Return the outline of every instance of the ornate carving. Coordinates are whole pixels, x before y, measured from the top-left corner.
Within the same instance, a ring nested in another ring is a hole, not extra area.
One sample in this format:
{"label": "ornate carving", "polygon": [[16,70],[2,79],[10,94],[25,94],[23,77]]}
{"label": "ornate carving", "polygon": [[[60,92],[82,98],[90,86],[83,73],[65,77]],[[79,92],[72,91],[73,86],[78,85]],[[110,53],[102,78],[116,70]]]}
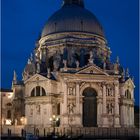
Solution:
{"label": "ornate carving", "polygon": [[107,82],[105,81],[104,80],[101,84],[102,87],[107,85]]}
{"label": "ornate carving", "polygon": [[40,114],[40,105],[36,105],[36,110],[37,114]]}
{"label": "ornate carving", "polygon": [[86,83],[86,82],[82,82],[80,86],[80,90]]}
{"label": "ornate carving", "polygon": [[73,95],[73,88],[71,86],[69,89],[69,95]]}
{"label": "ornate carving", "polygon": [[117,87],[119,84],[118,82],[114,82],[113,85]]}
{"label": "ornate carving", "polygon": [[113,87],[111,85],[107,85],[107,90],[106,95],[109,96],[113,96]]}
{"label": "ornate carving", "polygon": [[31,107],[30,111],[30,115],[33,116],[33,109]]}
{"label": "ornate carving", "polygon": [[69,82],[67,83],[69,88],[74,88],[75,87],[75,83],[73,82]]}
{"label": "ornate carving", "polygon": [[107,113],[109,114],[113,114],[114,112],[114,104],[112,103],[107,103]]}
{"label": "ornate carving", "polygon": [[73,114],[74,112],[74,108],[76,107],[74,103],[69,103],[68,106],[68,110],[69,114]]}
{"label": "ornate carving", "polygon": [[74,120],[75,122],[75,117],[73,115],[69,115],[68,118],[69,126]]}

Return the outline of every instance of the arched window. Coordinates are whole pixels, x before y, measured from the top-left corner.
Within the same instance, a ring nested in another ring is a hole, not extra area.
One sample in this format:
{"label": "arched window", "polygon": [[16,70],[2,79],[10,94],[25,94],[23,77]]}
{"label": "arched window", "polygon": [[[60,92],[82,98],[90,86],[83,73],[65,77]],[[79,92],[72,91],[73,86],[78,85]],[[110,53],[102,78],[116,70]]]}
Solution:
{"label": "arched window", "polygon": [[38,86],[34,88],[33,89],[31,92],[31,97],[38,96],[46,96],[46,93],[44,88],[39,86]]}
{"label": "arched window", "polygon": [[43,87],[42,89],[42,96],[46,96],[46,93]]}
{"label": "arched window", "polygon": [[35,90],[34,88],[31,92],[31,97],[34,97],[35,95]]}
{"label": "arched window", "polygon": [[7,119],[11,119],[11,110],[8,110],[7,113]]}
{"label": "arched window", "polygon": [[40,87],[38,85],[36,88],[36,96],[40,96]]}
{"label": "arched window", "polygon": [[57,115],[60,115],[60,104],[61,103],[57,104]]}
{"label": "arched window", "polygon": [[131,99],[131,92],[127,89],[125,92],[125,96],[127,99]]}

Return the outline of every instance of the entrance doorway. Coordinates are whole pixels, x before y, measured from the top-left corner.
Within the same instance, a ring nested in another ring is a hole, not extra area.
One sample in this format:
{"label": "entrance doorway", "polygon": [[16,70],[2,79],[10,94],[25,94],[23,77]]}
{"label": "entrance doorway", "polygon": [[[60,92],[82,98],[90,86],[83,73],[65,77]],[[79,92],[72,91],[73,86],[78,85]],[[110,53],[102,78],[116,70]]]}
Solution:
{"label": "entrance doorway", "polygon": [[83,93],[84,98],[83,101],[84,101],[83,104],[83,126],[86,127],[96,127],[97,125],[97,100],[96,95],[97,97],[97,92],[92,88],[86,88]]}

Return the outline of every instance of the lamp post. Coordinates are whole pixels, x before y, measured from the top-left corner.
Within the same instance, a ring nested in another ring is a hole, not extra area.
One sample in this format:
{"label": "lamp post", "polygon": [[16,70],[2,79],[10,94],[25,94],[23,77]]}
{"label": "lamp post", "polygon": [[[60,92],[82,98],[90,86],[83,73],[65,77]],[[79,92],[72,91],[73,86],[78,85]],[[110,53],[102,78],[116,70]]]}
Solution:
{"label": "lamp post", "polygon": [[50,119],[50,121],[52,124],[53,129],[53,133],[55,136],[55,131],[56,123],[59,119],[57,116],[53,115]]}

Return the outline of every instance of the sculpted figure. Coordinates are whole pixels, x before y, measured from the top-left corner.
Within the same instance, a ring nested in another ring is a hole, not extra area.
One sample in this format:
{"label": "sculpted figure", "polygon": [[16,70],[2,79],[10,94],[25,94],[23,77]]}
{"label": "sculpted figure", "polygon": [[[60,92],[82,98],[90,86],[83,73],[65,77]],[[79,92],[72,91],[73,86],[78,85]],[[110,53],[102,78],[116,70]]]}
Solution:
{"label": "sculpted figure", "polygon": [[59,67],[61,62],[61,56],[59,52],[57,51],[56,50],[56,55],[54,56],[53,61],[54,70],[58,70]]}
{"label": "sculpted figure", "polygon": [[71,103],[68,105],[69,113],[72,114],[74,113],[74,109],[75,105],[72,103]]}

